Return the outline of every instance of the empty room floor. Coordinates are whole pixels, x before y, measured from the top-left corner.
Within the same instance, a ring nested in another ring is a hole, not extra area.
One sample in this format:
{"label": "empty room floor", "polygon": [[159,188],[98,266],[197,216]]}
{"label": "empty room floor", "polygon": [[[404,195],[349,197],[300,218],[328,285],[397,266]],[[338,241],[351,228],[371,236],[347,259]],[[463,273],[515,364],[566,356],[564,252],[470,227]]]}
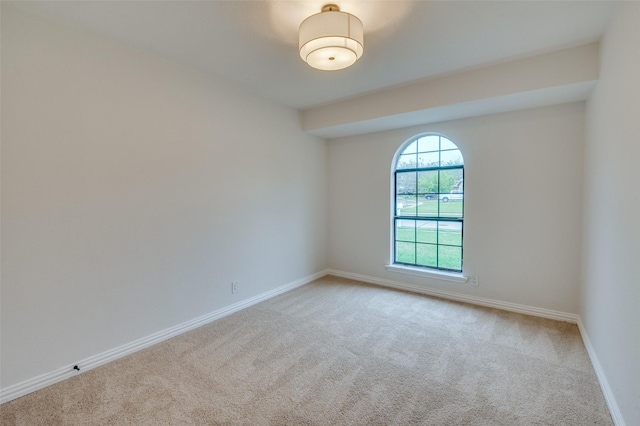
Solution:
{"label": "empty room floor", "polygon": [[2,425],[150,424],[345,425],[349,424],[386,425],[612,425],[612,421],[594,371],[576,325],[409,293],[327,275],[316,281],[126,357],[0,406]]}

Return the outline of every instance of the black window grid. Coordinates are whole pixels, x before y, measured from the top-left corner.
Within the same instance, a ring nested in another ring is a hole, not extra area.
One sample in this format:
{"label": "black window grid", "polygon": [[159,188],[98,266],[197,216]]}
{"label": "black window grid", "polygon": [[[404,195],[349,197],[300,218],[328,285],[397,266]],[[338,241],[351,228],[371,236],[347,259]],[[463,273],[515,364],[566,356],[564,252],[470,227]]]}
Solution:
{"label": "black window grid", "polygon": [[[416,152],[409,155],[415,155],[415,164],[418,165],[418,154],[439,152],[438,166],[417,167],[401,169],[395,168],[394,175],[394,242],[393,249],[394,263],[431,268],[445,271],[462,272],[464,256],[463,248],[464,232],[464,164],[441,166],[442,152],[459,151],[458,147],[444,150],[438,150],[420,151],[416,146]],[[437,192],[418,192],[419,182],[418,173],[429,171],[445,171],[447,170],[460,170],[462,175],[462,196],[460,208],[460,216],[442,216],[440,195],[452,194],[449,192],[441,192],[440,183],[440,173],[438,173]],[[430,221],[436,223],[435,232],[436,243],[419,242],[417,237],[418,227],[414,221],[414,241],[407,241],[398,239],[397,232],[397,220]],[[451,222],[460,223],[460,245],[440,243],[440,222]],[[460,249],[460,268],[448,268],[440,266],[440,247],[452,247]],[[418,215],[418,198],[429,194],[436,195],[437,215]],[[416,215],[398,215],[398,195],[411,196],[416,199]],[[414,187],[410,194],[398,194],[398,173],[415,173],[416,175]],[[435,246],[436,266],[422,264],[418,263],[418,248],[421,245]],[[400,243],[414,244],[414,262],[412,263],[398,261],[397,244]],[[419,139],[415,138],[409,145]],[[438,144],[441,146],[441,136]]]}

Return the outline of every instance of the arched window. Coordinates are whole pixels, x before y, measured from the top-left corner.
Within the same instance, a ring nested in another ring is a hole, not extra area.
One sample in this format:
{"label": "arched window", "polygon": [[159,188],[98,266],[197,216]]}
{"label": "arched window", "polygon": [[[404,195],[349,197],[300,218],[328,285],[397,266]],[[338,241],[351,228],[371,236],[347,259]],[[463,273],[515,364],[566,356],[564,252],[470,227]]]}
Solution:
{"label": "arched window", "polygon": [[449,271],[462,272],[463,256],[464,188],[464,163],[462,154],[456,145],[444,136],[436,134],[424,134],[415,137],[403,144],[397,151],[393,170],[395,186],[393,198],[394,215],[393,220],[393,259],[395,264],[415,266]]}

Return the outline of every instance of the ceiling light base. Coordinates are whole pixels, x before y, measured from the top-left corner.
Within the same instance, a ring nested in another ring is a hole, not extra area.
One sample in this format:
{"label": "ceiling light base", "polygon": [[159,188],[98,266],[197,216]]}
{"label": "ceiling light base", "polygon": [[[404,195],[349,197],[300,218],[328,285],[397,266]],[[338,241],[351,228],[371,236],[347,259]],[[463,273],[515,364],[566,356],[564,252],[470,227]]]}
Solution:
{"label": "ceiling light base", "polygon": [[322,7],[321,12],[325,12],[340,11],[340,9],[338,5],[334,4],[327,4]]}

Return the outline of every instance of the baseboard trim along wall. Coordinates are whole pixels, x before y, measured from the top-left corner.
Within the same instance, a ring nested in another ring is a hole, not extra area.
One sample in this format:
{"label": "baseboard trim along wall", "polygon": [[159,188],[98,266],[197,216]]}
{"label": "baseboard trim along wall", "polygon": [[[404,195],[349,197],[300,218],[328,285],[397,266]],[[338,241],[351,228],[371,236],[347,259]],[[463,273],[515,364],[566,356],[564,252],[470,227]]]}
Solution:
{"label": "baseboard trim along wall", "polygon": [[364,275],[334,270],[327,270],[327,274],[336,276],[365,282],[382,286],[390,287],[422,294],[488,307],[519,313],[573,323],[578,323],[579,315],[513,303],[467,295],[440,290],[435,290],[422,286],[373,277]]}
{"label": "baseboard trim along wall", "polygon": [[616,426],[627,426],[622,416],[622,414],[616,401],[612,390],[609,384],[601,364],[596,354],[581,318],[579,316],[577,324],[586,349],[591,361],[598,379],[606,401],[613,421]]}
{"label": "baseboard trim along wall", "polygon": [[[121,346],[87,358],[76,363],[33,378],[0,390],[0,404],[7,402],[105,364],[199,327],[266,300],[311,282],[326,275],[331,275],[397,289],[498,309],[573,323],[577,324],[609,408],[615,426],[626,426],[614,396],[581,319],[578,315],[485,298],[432,289],[421,286],[336,270],[329,269],[308,276],[188,321]],[[79,367],[80,371],[74,370],[74,364]]]}
{"label": "baseboard trim along wall", "polygon": [[[97,367],[161,342],[219,319],[246,308],[311,282],[327,274],[326,271],[321,271],[233,304],[175,326],[150,335],[121,346],[87,358],[79,361],[72,365],[66,366],[0,390],[0,404],[7,402]],[[79,371],[74,369],[75,364],[79,367]]]}

